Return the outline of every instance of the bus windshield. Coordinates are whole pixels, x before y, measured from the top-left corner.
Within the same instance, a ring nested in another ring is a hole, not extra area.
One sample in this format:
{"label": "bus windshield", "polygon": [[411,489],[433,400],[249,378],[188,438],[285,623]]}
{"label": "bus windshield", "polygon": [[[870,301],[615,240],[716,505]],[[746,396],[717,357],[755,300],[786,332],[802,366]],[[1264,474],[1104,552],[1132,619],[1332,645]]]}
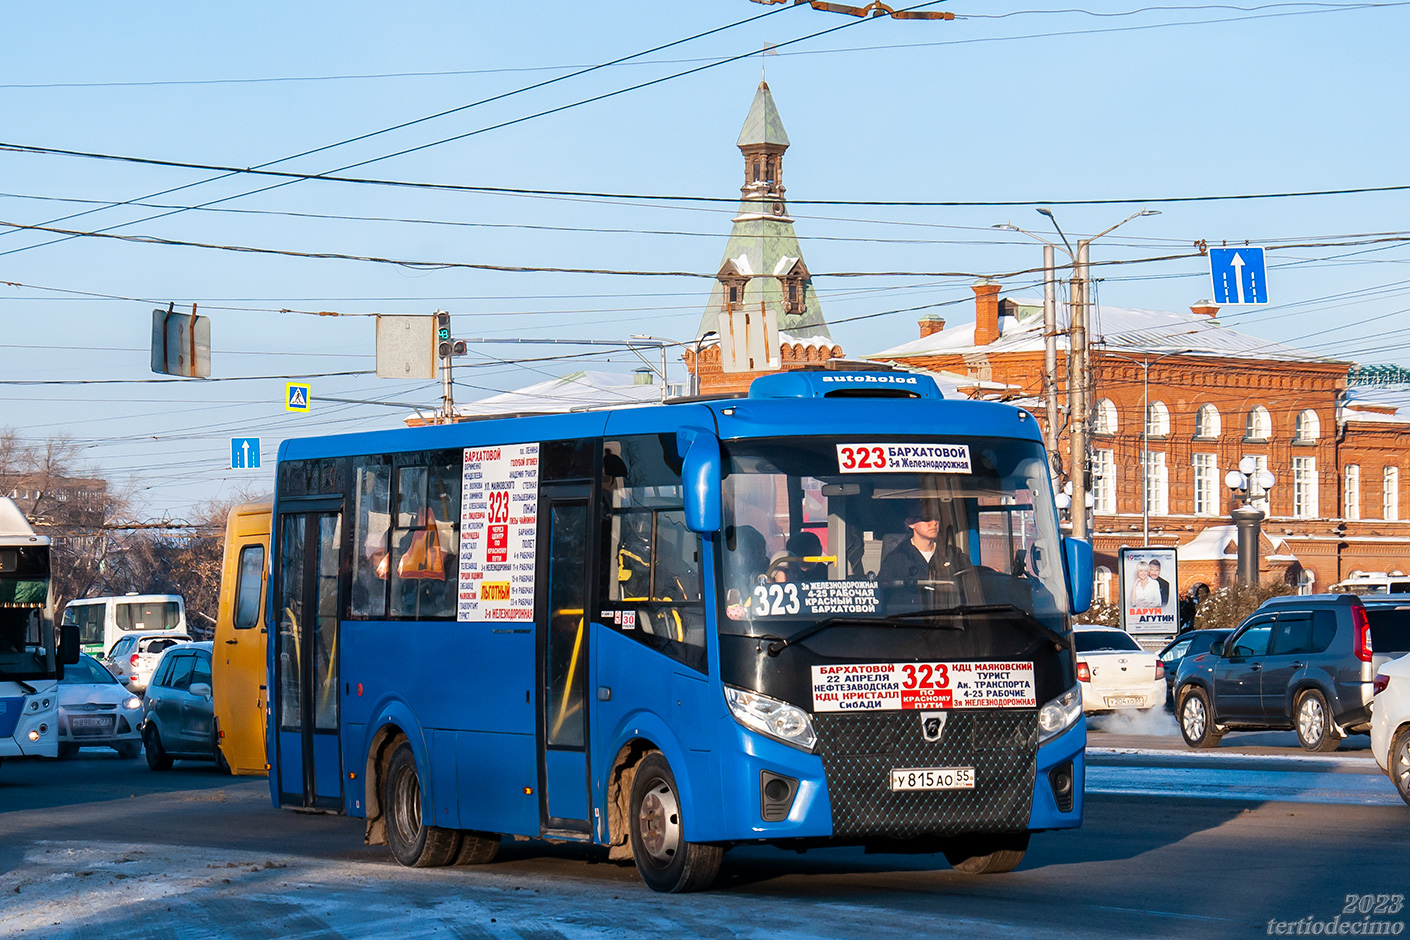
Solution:
{"label": "bus windshield", "polygon": [[991,438],[864,441],[854,439],[774,439],[728,442],[723,496],[727,525],[724,539],[720,627],[721,633],[785,636],[822,619],[871,621],[974,607],[1011,607],[1030,615],[1055,632],[1065,633],[1069,605],[1061,566],[1060,541],[1045,453],[1038,442]]}
{"label": "bus windshield", "polygon": [[49,547],[45,546],[0,547],[0,677],[21,678],[45,675],[47,671],[42,663],[46,640],[43,629],[49,592]]}

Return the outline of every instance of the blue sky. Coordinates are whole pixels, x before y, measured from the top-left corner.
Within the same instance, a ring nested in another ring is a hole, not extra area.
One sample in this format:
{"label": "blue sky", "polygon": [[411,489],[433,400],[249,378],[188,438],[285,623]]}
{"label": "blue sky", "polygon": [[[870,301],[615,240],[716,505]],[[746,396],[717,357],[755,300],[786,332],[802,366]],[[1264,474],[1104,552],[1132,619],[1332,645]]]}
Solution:
{"label": "blue sky", "polygon": [[[990,227],[1006,220],[1052,238],[1034,207],[805,206],[800,200],[1090,203],[1054,207],[1069,237],[1101,231],[1142,206],[1090,201],[1145,198],[1162,215],[1134,220],[1093,247],[1098,262],[1188,254],[1193,241],[1317,246],[1272,251],[1271,308],[1225,310],[1224,323],[1314,352],[1372,362],[1405,362],[1410,289],[1405,242],[1347,245],[1347,235],[1406,232],[1407,192],[1165,204],[1160,198],[1406,185],[1407,125],[1402,119],[1410,6],[1401,3],[1157,4],[937,4],[957,15],[953,22],[864,20],[743,0],[637,5],[547,1],[530,5],[317,3],[28,5],[9,11],[0,59],[0,142],[224,166],[253,166],[433,114],[754,16],[764,18],[628,63],[279,165],[314,174],[473,131],[839,26],[837,32],[600,101],[347,171],[362,177],[547,190],[733,197],[742,169],[734,142],[764,65],[791,142],[783,176],[812,271],[954,272],[947,277],[816,278],[825,313],[848,354],[867,354],[916,336],[916,311],[837,321],[932,303],[952,324],[972,318],[972,280],[1038,265],[1039,243]],[[216,378],[371,371],[374,328],[370,316],[317,317],[282,310],[359,314],[452,312],[458,336],[692,337],[710,282],[701,279],[486,272],[296,258],[129,242],[0,231],[0,280],[25,286],[0,287],[0,378],[9,382],[120,380],[110,385],[0,385],[0,424],[31,440],[64,433],[80,444],[93,467],[119,480],[134,476],[144,516],[186,515],[193,504],[270,478],[227,469],[230,436],[262,436],[269,451],[282,437],[396,425],[405,410],[319,402],[319,396],[436,403],[438,384],[389,382],[367,375],[316,378],[310,415],[285,414],[280,379],[155,385],[147,363],[152,304],[197,305],[211,317]],[[183,241],[412,260],[711,273],[719,263],[732,212],[727,204],[488,195],[306,181],[158,220],[159,208],[113,207],[57,225]],[[209,178],[204,171],[0,151],[0,221],[31,224]],[[1103,272],[1102,305],[1181,310],[1209,293],[1205,262],[1197,257],[1122,265]],[[498,363],[487,357],[552,356],[564,349],[484,346],[457,375],[457,397],[468,400],[582,366],[626,371],[636,362],[624,353],[568,362]],[[236,176],[145,201],[185,207],[244,193],[272,182]],[[1033,296],[1025,275],[1003,279],[1007,290]]]}

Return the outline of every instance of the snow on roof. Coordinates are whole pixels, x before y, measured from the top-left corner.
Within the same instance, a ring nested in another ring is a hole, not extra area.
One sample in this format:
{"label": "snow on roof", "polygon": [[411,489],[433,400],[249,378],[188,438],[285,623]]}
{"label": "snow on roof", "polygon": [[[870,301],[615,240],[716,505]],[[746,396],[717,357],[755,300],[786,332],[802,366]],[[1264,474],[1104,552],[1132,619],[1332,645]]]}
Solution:
{"label": "snow on roof", "polygon": [[1404,408],[1410,411],[1410,384],[1392,384],[1391,385],[1355,386],[1348,388],[1338,417],[1341,421],[1398,424],[1410,424],[1410,417],[1397,414],[1397,410]]}
{"label": "snow on roof", "polygon": [[[1090,324],[1092,346],[1113,353],[1186,353],[1198,356],[1313,362],[1336,362],[1340,361],[1234,330],[1202,314],[1096,305]],[[999,317],[1000,337],[985,347],[974,345],[974,323],[963,324],[877,353],[871,359],[941,354],[1034,352],[1043,350],[1043,329],[1041,316],[1034,316],[1031,308],[1041,308],[1041,300],[1006,298],[1010,306],[1020,308],[1021,315]],[[1059,329],[1066,327],[1066,311],[1059,308]],[[1058,349],[1066,349],[1066,335],[1057,336]]]}
{"label": "snow on roof", "polygon": [[[1237,526],[1230,524],[1207,527],[1189,541],[1176,547],[1178,562],[1233,560],[1237,560]],[[1266,532],[1260,532],[1260,541],[1270,543],[1272,551],[1267,558],[1280,560],[1295,560],[1287,541],[1270,535]]]}
{"label": "snow on roof", "polygon": [[590,371],[579,371],[560,378],[552,379],[471,402],[456,404],[456,414],[464,416],[484,416],[523,413],[561,413],[607,406],[618,407],[659,403],[661,399],[661,387],[657,384],[635,384],[633,375]]}

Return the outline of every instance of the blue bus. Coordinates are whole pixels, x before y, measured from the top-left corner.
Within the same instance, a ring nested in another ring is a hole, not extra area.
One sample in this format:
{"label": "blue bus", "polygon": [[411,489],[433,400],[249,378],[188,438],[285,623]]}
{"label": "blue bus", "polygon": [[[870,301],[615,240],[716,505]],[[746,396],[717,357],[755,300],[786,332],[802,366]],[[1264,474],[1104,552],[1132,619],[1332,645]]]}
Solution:
{"label": "blue bus", "polygon": [[1021,860],[1031,833],[1081,824],[1085,734],[1069,618],[1091,602],[1091,545],[1061,536],[1041,436],[1030,414],[1005,404],[944,399],[931,378],[904,372],[821,369],[761,376],[744,396],[565,414],[505,416],[457,424],[285,441],[279,452],[271,556],[268,731],[271,798],[279,806],[364,817],[368,843],[385,844],[405,866],[489,862],[504,837],[595,844],[636,867],[652,890],[681,892],[709,886],[731,844],[862,845],[873,851],[939,853],[964,872],[1010,871]]}

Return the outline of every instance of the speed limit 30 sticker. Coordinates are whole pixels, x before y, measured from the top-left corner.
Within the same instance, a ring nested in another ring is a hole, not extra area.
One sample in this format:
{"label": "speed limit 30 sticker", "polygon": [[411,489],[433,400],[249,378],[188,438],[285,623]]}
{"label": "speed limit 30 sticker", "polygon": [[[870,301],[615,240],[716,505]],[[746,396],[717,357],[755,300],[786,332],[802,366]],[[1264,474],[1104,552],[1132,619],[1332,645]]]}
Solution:
{"label": "speed limit 30 sticker", "polygon": [[836,445],[839,471],[846,473],[857,472],[889,472],[902,473],[925,472],[972,473],[968,444],[918,443],[846,443]]}
{"label": "speed limit 30 sticker", "polygon": [[1002,708],[1037,708],[1032,662],[928,662],[930,663],[821,665],[812,666],[813,712],[876,711],[923,709]]}

